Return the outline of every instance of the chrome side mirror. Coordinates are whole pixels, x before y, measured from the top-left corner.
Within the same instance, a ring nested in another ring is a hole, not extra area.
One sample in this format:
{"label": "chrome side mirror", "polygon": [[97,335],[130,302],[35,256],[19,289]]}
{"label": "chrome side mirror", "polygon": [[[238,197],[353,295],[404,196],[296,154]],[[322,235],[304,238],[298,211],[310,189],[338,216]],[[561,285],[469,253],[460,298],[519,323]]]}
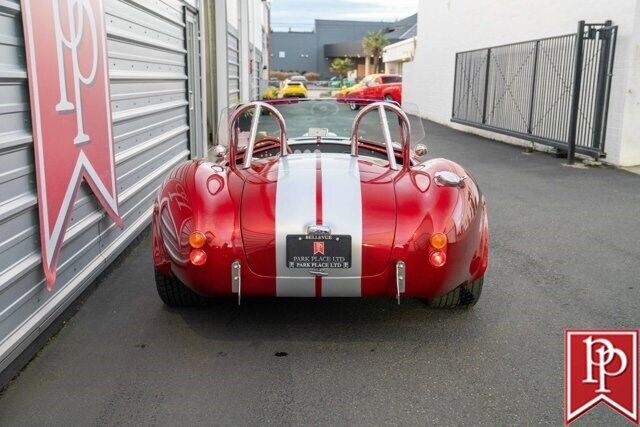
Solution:
{"label": "chrome side mirror", "polygon": [[215,145],[217,146],[213,147],[213,153],[216,158],[220,159],[224,157],[227,154],[228,148],[222,145]]}
{"label": "chrome side mirror", "polygon": [[414,157],[419,158],[427,154],[428,153],[428,149],[426,145],[424,144],[416,144],[413,148],[413,153]]}

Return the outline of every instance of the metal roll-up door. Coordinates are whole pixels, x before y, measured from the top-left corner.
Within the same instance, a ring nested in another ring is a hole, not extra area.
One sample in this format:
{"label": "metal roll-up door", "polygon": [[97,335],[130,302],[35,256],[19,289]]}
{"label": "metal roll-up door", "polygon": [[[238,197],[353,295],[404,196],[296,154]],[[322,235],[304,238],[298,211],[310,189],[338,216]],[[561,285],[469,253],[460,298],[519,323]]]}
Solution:
{"label": "metal roll-up door", "polygon": [[56,285],[52,293],[46,290],[41,260],[34,160],[20,0],[0,1],[0,149],[0,370],[4,369],[112,260],[149,224],[154,196],[169,170],[189,157],[189,136],[184,3],[177,0],[105,0],[108,64],[111,81],[111,101],[119,208],[126,225],[122,231],[107,217],[86,184],[82,184],[76,200],[60,257]]}

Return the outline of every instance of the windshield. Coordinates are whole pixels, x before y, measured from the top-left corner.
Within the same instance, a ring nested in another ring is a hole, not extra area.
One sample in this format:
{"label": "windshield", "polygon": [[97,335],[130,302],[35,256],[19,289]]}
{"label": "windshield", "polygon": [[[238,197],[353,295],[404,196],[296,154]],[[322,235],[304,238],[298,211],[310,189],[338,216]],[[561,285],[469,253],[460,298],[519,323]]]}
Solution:
{"label": "windshield", "polygon": [[[349,103],[333,99],[292,99],[290,100],[279,100],[270,102],[280,113],[285,120],[289,143],[293,142],[320,138],[324,141],[350,140],[354,120],[362,107],[372,102],[349,99]],[[374,143],[384,144],[384,136],[382,130],[380,117],[377,111],[373,111],[364,117],[361,123],[359,135],[361,139]],[[418,143],[424,139],[424,128],[416,106],[404,104],[403,109],[407,114],[409,118],[411,129],[410,135],[412,144]],[[258,126],[258,137],[266,137],[279,138],[280,132],[277,122],[269,113],[263,111]],[[218,141],[220,145],[228,146],[228,126],[229,118],[236,107],[231,107],[222,114],[218,136]],[[393,112],[387,111],[386,115],[391,135],[393,141],[399,143],[400,139],[400,125]],[[253,111],[249,111],[239,120],[240,135],[249,134]],[[241,146],[244,138],[240,137]]]}
{"label": "windshield", "polygon": [[402,82],[402,76],[386,76],[382,77],[382,83],[385,84],[394,83],[398,83]]}

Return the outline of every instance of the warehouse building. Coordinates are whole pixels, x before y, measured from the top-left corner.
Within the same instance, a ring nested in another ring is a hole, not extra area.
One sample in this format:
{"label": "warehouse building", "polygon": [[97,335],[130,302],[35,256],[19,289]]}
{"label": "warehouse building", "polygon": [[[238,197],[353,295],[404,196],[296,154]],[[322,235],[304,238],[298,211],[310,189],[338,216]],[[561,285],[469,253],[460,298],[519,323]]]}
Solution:
{"label": "warehouse building", "polygon": [[417,15],[413,15],[396,22],[325,20],[315,20],[314,30],[310,32],[290,31],[284,32],[275,30],[272,34],[272,69],[281,71],[316,72],[325,80],[331,77],[330,65],[333,59],[346,57],[350,58],[356,67],[358,78],[361,78],[373,71],[368,69],[369,59],[363,52],[362,41],[366,34],[371,31],[383,31],[391,43],[410,38],[415,34]]}
{"label": "warehouse building", "polygon": [[[8,0],[0,2],[0,211],[0,370],[5,381],[25,360],[13,362],[20,354],[34,354],[33,341],[149,226],[156,191],[172,168],[185,160],[206,155],[219,112],[231,103],[256,97],[268,57],[268,3],[260,0],[88,0],[71,4],[65,0],[29,6],[37,0]],[[73,177],[65,187],[70,199],[65,198],[53,234],[45,236],[42,218],[47,218],[54,202],[44,194],[53,186],[41,177],[55,172],[42,161],[51,144],[61,143],[81,154]],[[77,114],[60,116],[60,120],[76,120],[78,128],[76,139],[61,142],[46,138],[46,117],[72,110]],[[111,153],[111,169],[97,166],[91,150],[101,144]],[[74,28],[64,14],[73,9],[84,21],[84,32],[65,40]],[[107,122],[105,137],[95,139],[83,133],[82,122],[88,128],[96,122]],[[58,49],[58,68],[37,74],[41,58],[55,53]],[[98,105],[82,91],[99,90],[102,84],[106,103]],[[53,74],[61,89],[42,94],[42,83],[51,79]],[[99,186],[101,173],[113,175],[113,185]],[[42,242],[53,242],[57,249],[50,257]],[[50,29],[52,49],[42,49]],[[53,7],[54,14],[42,15],[40,7]],[[46,103],[57,97],[58,106],[47,110]],[[81,105],[92,111],[90,119],[83,116]],[[105,194],[115,196],[108,207],[104,202]],[[72,49],[79,58],[71,68]],[[65,86],[68,81],[76,81],[76,90]],[[92,37],[93,43],[77,42]]]}

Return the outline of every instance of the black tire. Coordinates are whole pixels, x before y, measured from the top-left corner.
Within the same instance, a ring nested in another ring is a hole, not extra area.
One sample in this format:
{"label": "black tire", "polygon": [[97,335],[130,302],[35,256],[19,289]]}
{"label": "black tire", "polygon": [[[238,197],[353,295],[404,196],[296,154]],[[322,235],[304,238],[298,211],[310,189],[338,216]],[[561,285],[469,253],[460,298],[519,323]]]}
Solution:
{"label": "black tire", "polygon": [[163,302],[168,306],[173,307],[199,307],[207,305],[208,302],[207,298],[197,294],[187,287],[175,277],[167,275],[155,269],[155,281],[158,294]]}
{"label": "black tire", "polygon": [[446,294],[440,297],[433,299],[423,299],[422,301],[430,307],[437,308],[470,308],[474,306],[480,298],[483,286],[484,277],[480,277],[480,278],[470,283],[465,283]]}
{"label": "black tire", "polygon": [[360,107],[354,102],[350,102],[349,104],[349,108],[353,111],[355,111],[359,110]]}
{"label": "black tire", "polygon": [[390,102],[395,102],[392,96],[390,95],[386,95],[384,98],[385,101]]}

